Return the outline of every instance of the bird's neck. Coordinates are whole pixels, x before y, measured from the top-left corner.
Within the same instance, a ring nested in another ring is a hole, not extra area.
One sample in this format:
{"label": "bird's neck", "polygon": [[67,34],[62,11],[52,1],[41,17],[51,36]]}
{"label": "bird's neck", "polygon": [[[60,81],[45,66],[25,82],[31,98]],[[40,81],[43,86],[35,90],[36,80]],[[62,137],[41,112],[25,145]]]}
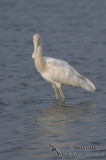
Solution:
{"label": "bird's neck", "polygon": [[40,41],[38,46],[38,44],[34,42],[34,51],[32,55],[32,57],[35,61],[35,65],[37,70],[38,70],[38,72],[42,73],[46,71],[47,69],[46,63],[44,61],[42,57],[42,46]]}
{"label": "bird's neck", "polygon": [[38,72],[42,73],[46,71],[47,69],[47,68],[46,64],[41,56],[37,57],[35,60],[35,64],[36,68],[38,71]]}
{"label": "bird's neck", "polygon": [[34,51],[32,55],[32,58],[35,59],[42,56],[42,48],[40,46],[36,49],[35,47],[34,50]]}

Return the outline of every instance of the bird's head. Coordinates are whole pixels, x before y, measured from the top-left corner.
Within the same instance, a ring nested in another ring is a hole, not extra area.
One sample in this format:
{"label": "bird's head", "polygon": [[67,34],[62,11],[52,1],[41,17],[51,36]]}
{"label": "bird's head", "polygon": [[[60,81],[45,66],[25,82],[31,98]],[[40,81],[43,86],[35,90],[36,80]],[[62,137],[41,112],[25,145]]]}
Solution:
{"label": "bird's head", "polygon": [[33,39],[34,47],[36,51],[39,44],[40,38],[39,34],[34,34]]}
{"label": "bird's head", "polygon": [[38,57],[39,52],[41,48],[40,35],[38,34],[34,34],[33,39],[34,47],[34,51],[32,55],[32,57],[34,60],[37,56]]}
{"label": "bird's head", "polygon": [[37,42],[40,38],[39,34],[34,34],[33,37],[33,42]]}

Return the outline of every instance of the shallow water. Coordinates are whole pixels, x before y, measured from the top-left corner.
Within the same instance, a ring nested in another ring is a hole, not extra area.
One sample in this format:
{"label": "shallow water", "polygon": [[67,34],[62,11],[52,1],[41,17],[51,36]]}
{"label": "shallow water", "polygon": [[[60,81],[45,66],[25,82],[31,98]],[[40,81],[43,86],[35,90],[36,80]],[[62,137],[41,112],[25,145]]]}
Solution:
{"label": "shallow water", "polygon": [[[82,1],[74,0],[76,1],[60,0],[56,1],[42,0],[37,1],[29,0],[18,1],[10,0],[0,1],[0,67],[1,65],[0,74],[0,152],[0,160],[32,160],[39,159],[43,160],[70,159],[82,159],[86,160],[93,159],[91,160],[97,159],[106,160],[106,107],[105,103],[106,95],[106,20],[106,1],[104,0],[89,1],[81,0]],[[43,47],[43,55],[66,60],[70,64],[75,68],[83,75],[89,78],[96,85],[96,91],[94,94],[86,92],[85,90],[78,88],[72,88],[63,86],[63,89],[66,100],[65,104],[55,102],[55,96],[51,85],[41,78],[35,69],[34,63],[31,57],[33,50],[33,46],[32,37],[34,33],[39,33],[41,36]],[[95,150],[86,149],[74,149],[75,146],[95,146],[99,148]],[[88,156],[78,156],[79,152],[89,154]],[[91,156],[91,153],[98,153],[98,155]],[[78,155],[71,155],[70,152],[76,153]]]}

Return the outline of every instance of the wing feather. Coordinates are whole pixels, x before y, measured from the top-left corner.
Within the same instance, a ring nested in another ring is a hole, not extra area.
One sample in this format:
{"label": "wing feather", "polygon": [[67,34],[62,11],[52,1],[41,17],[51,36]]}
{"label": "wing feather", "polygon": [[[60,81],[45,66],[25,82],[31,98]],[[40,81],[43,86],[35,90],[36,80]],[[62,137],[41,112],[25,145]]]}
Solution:
{"label": "wing feather", "polygon": [[79,79],[78,75],[80,75],[75,69],[66,62],[63,60],[56,59],[47,57],[43,57],[43,61],[44,60],[46,64],[49,69],[49,74],[52,79],[53,80],[60,83],[64,85],[75,86],[77,86],[79,81],[76,79]]}
{"label": "wing feather", "polygon": [[44,59],[44,60],[48,68],[48,74],[53,81],[60,83],[64,85],[72,86],[77,87],[81,87],[91,92],[94,92],[95,88],[95,87],[90,80],[89,80],[85,77],[79,74],[73,67],[63,60],[56,59],[47,57],[45,58]]}

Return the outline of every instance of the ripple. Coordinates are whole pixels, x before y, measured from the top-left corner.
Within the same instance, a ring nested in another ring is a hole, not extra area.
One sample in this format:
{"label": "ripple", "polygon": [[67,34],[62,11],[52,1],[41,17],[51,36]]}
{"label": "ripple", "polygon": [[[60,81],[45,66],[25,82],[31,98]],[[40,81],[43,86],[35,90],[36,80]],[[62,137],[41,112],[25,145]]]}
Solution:
{"label": "ripple", "polygon": [[102,142],[97,141],[93,141],[89,143],[92,145],[102,145]]}
{"label": "ripple", "polygon": [[7,106],[7,103],[6,103],[1,100],[0,101],[0,105]]}

